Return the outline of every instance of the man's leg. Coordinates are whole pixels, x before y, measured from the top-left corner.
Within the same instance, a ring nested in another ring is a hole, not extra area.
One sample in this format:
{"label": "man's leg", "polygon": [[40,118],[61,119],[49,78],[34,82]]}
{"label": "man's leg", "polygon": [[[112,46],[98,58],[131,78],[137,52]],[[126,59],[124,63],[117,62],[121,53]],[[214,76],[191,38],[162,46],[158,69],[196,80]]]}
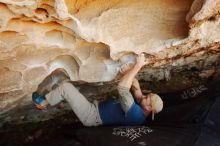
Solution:
{"label": "man's leg", "polygon": [[86,126],[96,126],[102,124],[102,121],[101,121],[97,105],[94,104],[89,102],[71,83],[70,83],[67,82],[62,84],[54,90],[53,90],[49,93],[46,95],[46,99],[47,99],[50,105],[54,105],[58,103],[64,99],[69,103],[72,109],[82,123]]}

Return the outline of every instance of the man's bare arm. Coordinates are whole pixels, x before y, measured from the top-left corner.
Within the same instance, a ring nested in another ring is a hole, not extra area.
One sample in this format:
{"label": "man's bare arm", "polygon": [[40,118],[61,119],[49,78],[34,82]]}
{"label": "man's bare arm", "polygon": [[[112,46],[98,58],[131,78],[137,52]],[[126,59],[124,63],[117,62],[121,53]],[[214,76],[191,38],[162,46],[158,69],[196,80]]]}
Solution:
{"label": "man's bare arm", "polygon": [[147,63],[146,62],[144,55],[140,54],[141,55],[138,55],[135,66],[124,75],[120,81],[117,88],[119,93],[119,101],[121,105],[123,110],[126,112],[128,111],[131,106],[134,102],[134,100],[129,90],[130,90],[131,87],[133,83],[135,77],[138,72],[141,68],[143,66]]}
{"label": "man's bare arm", "polygon": [[135,100],[139,103],[140,102],[143,95],[143,94],[140,87],[139,81],[135,78],[133,79],[135,80],[133,80],[131,89],[133,93]]}

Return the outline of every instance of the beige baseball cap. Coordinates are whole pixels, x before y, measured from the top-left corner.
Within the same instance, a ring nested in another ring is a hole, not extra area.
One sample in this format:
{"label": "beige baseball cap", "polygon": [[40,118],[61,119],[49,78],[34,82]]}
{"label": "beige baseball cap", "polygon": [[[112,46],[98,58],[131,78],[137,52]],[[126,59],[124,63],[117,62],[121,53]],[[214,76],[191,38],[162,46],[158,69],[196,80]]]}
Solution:
{"label": "beige baseball cap", "polygon": [[152,93],[151,92],[148,96],[150,97],[152,109],[152,120],[154,120],[154,114],[156,114],[160,112],[161,110],[162,112],[163,106],[163,102],[160,96],[156,94]]}

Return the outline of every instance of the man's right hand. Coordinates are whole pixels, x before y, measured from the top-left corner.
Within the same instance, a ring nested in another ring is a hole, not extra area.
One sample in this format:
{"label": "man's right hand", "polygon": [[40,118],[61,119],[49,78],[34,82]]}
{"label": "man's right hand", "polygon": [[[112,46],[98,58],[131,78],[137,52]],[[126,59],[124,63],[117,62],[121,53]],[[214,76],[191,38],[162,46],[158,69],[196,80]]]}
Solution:
{"label": "man's right hand", "polygon": [[148,59],[145,57],[144,53],[140,53],[140,55],[139,53],[136,59],[136,65],[140,67],[142,67],[148,63]]}

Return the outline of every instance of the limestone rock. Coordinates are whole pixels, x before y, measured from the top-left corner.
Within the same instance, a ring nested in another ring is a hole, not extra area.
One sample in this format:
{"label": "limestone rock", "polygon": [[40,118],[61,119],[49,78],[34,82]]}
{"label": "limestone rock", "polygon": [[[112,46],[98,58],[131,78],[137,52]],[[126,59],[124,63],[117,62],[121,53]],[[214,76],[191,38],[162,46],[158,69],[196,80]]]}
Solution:
{"label": "limestone rock", "polygon": [[[18,100],[34,91],[39,83],[56,68],[64,68],[69,74],[72,81],[99,82],[105,82],[114,81],[117,75],[119,67],[124,63],[134,63],[136,54],[143,52],[150,56],[150,61],[142,71],[145,75],[140,78],[147,80],[169,80],[171,70],[180,69],[184,66],[202,68],[216,62],[219,58],[220,48],[220,18],[219,14],[220,8],[220,0],[142,0],[80,0],[76,1],[72,0],[0,0],[0,90],[0,108],[3,112],[14,103]],[[13,100],[9,98],[15,91],[16,95]]]}

